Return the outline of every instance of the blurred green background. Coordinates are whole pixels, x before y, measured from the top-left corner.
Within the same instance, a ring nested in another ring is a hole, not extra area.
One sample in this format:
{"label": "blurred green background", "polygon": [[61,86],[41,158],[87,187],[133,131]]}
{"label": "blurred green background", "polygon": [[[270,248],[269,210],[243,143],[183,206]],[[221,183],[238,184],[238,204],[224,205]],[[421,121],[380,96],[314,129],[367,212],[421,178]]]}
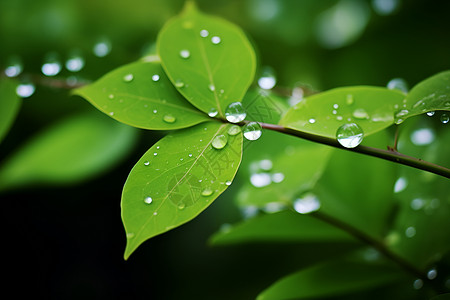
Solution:
{"label": "blurred green background", "polygon": [[[132,166],[153,143],[165,133],[131,129],[118,142],[127,143],[117,155],[101,147],[93,157],[105,157],[104,164],[87,166],[82,176],[50,185],[38,181],[1,193],[3,247],[7,252],[3,268],[10,288],[16,285],[24,288],[14,291],[16,296],[32,290],[35,296],[54,299],[252,299],[262,290],[280,277],[328,256],[335,256],[345,250],[348,245],[324,245],[319,252],[313,245],[251,245],[232,247],[209,247],[208,238],[224,224],[239,221],[242,217],[233,203],[233,197],[239,186],[235,184],[201,215],[190,223],[146,242],[125,262],[122,258],[126,240],[120,217],[120,203],[121,189]],[[450,43],[448,15],[450,5],[449,1],[399,0],[338,0],[217,0],[213,1],[199,0],[198,5],[204,12],[222,17],[235,23],[246,31],[258,54],[260,66],[271,66],[277,78],[277,86],[288,91],[299,84],[317,90],[349,85],[386,85],[391,78],[403,78],[411,86],[431,75],[450,68]],[[153,51],[157,33],[166,21],[181,11],[183,0],[76,1],[72,0],[0,0],[0,69],[5,70],[13,64],[21,66],[20,82],[40,82],[47,79],[63,82],[68,86],[94,80],[112,69],[135,60]],[[31,138],[42,131],[79,114],[93,114],[101,120],[102,114],[81,98],[70,96],[69,89],[36,84],[36,91],[29,97],[25,97],[13,127],[0,145],[0,167]],[[42,65],[55,62],[63,68],[51,77],[42,75]],[[70,58],[81,58],[82,67],[77,70],[67,64]],[[104,124],[114,125],[114,121],[104,118]]]}

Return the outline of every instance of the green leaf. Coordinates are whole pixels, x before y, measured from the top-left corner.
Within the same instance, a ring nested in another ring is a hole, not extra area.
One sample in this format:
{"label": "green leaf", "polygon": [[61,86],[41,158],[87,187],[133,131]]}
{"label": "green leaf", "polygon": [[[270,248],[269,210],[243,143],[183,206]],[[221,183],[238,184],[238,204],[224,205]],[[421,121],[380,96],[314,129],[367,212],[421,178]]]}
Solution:
{"label": "green leaf", "polygon": [[441,110],[450,110],[450,71],[444,71],[424,80],[413,87],[406,97],[405,106],[398,113],[400,118],[397,122],[399,123],[407,118],[430,111]]}
{"label": "green leaf", "polygon": [[2,79],[0,82],[0,143],[9,130],[20,108],[22,102],[20,98],[17,96],[16,91],[17,84],[15,81]]}
{"label": "green leaf", "polygon": [[[194,218],[207,207],[227,188],[235,176],[242,157],[242,133],[233,136],[226,133],[230,125],[217,122],[210,122],[180,132],[176,132],[163,138],[148,150],[133,168],[125,184],[122,196],[122,218],[127,234],[127,244],[124,256],[126,260],[136,248],[147,239],[167,231]],[[229,139],[226,144],[221,150],[211,147],[215,138],[222,135]]]}
{"label": "green leaf", "polygon": [[5,160],[0,170],[0,190],[16,188],[29,185],[42,184],[72,184],[90,177],[109,169],[128,153],[135,144],[137,136],[133,128],[113,121],[99,114],[85,113],[61,121],[36,136]]}
{"label": "green leaf", "polygon": [[344,260],[338,260],[324,263],[304,269],[283,278],[276,282],[258,296],[257,300],[284,299],[307,299],[321,297],[342,295],[386,285],[401,278],[402,274],[394,269],[384,265],[380,265]]}
{"label": "green leaf", "polygon": [[[194,106],[207,113],[213,109],[217,111],[219,117],[223,117],[227,106],[233,102],[241,101],[253,80],[256,66],[256,59],[252,46],[241,29],[225,20],[200,13],[192,2],[187,2],[185,9],[181,14],[168,22],[159,33],[157,44],[163,66],[170,79],[178,89]],[[216,39],[220,39],[217,43],[213,43]]]}
{"label": "green leaf", "polygon": [[289,128],[332,138],[335,138],[337,129],[345,123],[357,123],[363,130],[365,137],[386,128],[394,123],[394,114],[401,105],[405,96],[402,92],[381,87],[359,86],[349,87],[338,88],[310,96],[292,107],[281,120],[279,124]]}
{"label": "green leaf", "polygon": [[136,62],[116,69],[107,74],[94,83],[76,90],[75,94],[82,96],[102,112],[123,123],[139,128],[159,130],[166,130],[184,128],[203,122],[208,121],[209,117],[196,109],[179,94],[168,79],[158,61]]}
{"label": "green leaf", "polygon": [[343,231],[311,216],[307,215],[303,215],[290,211],[283,211],[275,213],[262,215],[252,218],[230,227],[226,227],[221,231],[213,235],[210,242],[215,245],[223,245],[254,242],[316,242],[333,241],[342,241],[351,242],[355,240],[352,237]]}
{"label": "green leaf", "polygon": [[281,117],[285,114],[289,107],[289,106],[286,100],[268,91],[261,89],[252,89],[247,92],[242,102],[243,105],[247,114],[246,120],[267,123],[276,124],[280,121]]}

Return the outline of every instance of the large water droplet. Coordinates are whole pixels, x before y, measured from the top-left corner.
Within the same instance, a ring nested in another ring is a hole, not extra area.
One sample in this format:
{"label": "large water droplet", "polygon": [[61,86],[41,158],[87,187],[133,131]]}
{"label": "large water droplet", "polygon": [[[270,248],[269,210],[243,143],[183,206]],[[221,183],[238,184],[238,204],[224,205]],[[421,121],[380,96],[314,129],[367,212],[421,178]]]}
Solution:
{"label": "large water droplet", "polygon": [[213,190],[211,188],[207,187],[208,188],[203,189],[201,193],[202,196],[209,196],[213,194]]}
{"label": "large water droplet", "polygon": [[410,137],[413,144],[418,146],[427,145],[433,142],[435,137],[434,133],[431,129],[427,128],[424,128],[413,131],[411,134],[411,137]]}
{"label": "large water droplet", "polygon": [[16,89],[16,94],[20,97],[25,98],[29,97],[34,94],[35,90],[35,86],[33,84],[29,83],[22,83],[24,84],[19,84]]}
{"label": "large water droplet", "polygon": [[408,85],[406,81],[404,79],[400,78],[394,78],[387,83],[387,88],[392,90],[393,89],[399,90],[405,93],[409,92],[408,91]]}
{"label": "large water droplet", "polygon": [[238,123],[244,120],[246,116],[246,113],[243,106],[241,102],[234,102],[230,104],[229,104],[225,112],[225,116],[227,120],[228,121],[232,123]]}
{"label": "large water droplet", "polygon": [[368,113],[362,108],[358,108],[354,110],[352,114],[354,118],[359,119],[368,119],[369,117]]}
{"label": "large water droplet", "polygon": [[151,204],[153,201],[154,200],[150,197],[146,197],[145,196],[144,201],[146,204]]}
{"label": "large water droplet", "polygon": [[176,121],[176,117],[174,117],[174,116],[170,114],[165,114],[163,118],[164,122],[169,123],[174,123]]}
{"label": "large water droplet", "polygon": [[343,125],[339,127],[336,133],[336,137],[339,143],[344,147],[348,148],[352,148],[356,147],[362,142],[364,134],[363,135],[363,130],[357,124],[353,123],[349,123]]}
{"label": "large water droplet", "polygon": [[208,30],[203,29],[203,30],[200,31],[200,36],[203,37],[207,37],[209,34]]}
{"label": "large water droplet", "polygon": [[212,141],[212,147],[214,147],[216,149],[221,149],[225,147],[228,141],[228,139],[226,135],[220,134],[222,135],[217,135]]}
{"label": "large water droplet", "polygon": [[250,176],[250,181],[252,185],[258,188],[267,186],[268,185],[271,183],[271,178],[270,174],[266,173],[255,173]]}
{"label": "large water droplet", "polygon": [[213,108],[211,108],[208,112],[209,117],[216,117],[218,113],[217,109]]}
{"label": "large water droplet", "polygon": [[179,53],[180,57],[181,57],[185,59],[186,59],[190,57],[190,51],[185,49],[181,50]]}
{"label": "large water droplet", "polygon": [[217,36],[213,36],[211,39],[211,42],[214,44],[219,44],[221,42],[221,38]]}
{"label": "large water droplet", "polygon": [[293,206],[294,204],[294,210],[299,213],[302,214],[307,214],[316,211],[320,208],[320,203],[318,198],[313,194],[308,193],[302,197],[295,200]]}
{"label": "large water droplet", "polygon": [[450,118],[446,113],[443,113],[440,118],[440,120],[443,124],[447,124],[449,122]]}
{"label": "large water droplet", "polygon": [[124,75],[123,80],[126,82],[130,82],[134,79],[134,75],[130,73],[131,74],[128,74]]}
{"label": "large water droplet", "polygon": [[237,125],[233,125],[231,126],[230,126],[227,132],[228,134],[232,136],[236,135],[241,132],[241,128]]}
{"label": "large water droplet", "polygon": [[256,122],[249,122],[243,127],[244,137],[248,140],[252,140],[250,141],[256,140],[260,138],[262,134],[262,128],[260,124]]}
{"label": "large water droplet", "polygon": [[23,67],[22,60],[17,56],[13,56],[8,59],[8,64],[4,72],[7,77],[15,77],[21,74],[23,69]]}

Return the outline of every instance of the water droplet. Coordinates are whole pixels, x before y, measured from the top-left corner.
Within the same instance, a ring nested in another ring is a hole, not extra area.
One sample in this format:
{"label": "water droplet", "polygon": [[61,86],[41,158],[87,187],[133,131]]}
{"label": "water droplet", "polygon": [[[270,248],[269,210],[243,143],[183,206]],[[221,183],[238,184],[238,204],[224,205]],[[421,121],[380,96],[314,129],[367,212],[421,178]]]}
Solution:
{"label": "water droplet", "polygon": [[313,118],[311,118],[307,121],[311,124],[313,124],[317,121]]}
{"label": "water droplet", "polygon": [[127,233],[126,236],[126,238],[129,239],[134,238],[135,234],[130,232],[131,233]]}
{"label": "water droplet", "polygon": [[8,64],[4,71],[5,75],[8,77],[16,77],[21,74],[23,70],[23,66],[22,61],[18,56],[13,56],[8,59]]}
{"label": "water droplet", "polygon": [[230,180],[228,180],[224,183],[228,186],[230,186],[232,183],[232,181]]}
{"label": "water droplet", "polygon": [[157,156],[157,152],[154,152],[154,156]]}
{"label": "water droplet", "polygon": [[440,118],[440,120],[443,124],[447,124],[449,122],[450,118],[447,114],[443,113]]}
{"label": "water droplet", "polygon": [[262,134],[262,128],[260,124],[256,122],[249,122],[243,127],[244,137],[248,140],[252,140],[250,141],[256,140],[260,138]]}
{"label": "water droplet", "polygon": [[244,120],[246,116],[246,113],[243,106],[242,106],[241,102],[234,102],[229,104],[225,112],[225,116],[227,120],[228,121],[232,123],[238,123]]}
{"label": "water droplet", "polygon": [[221,38],[217,36],[213,36],[211,39],[211,42],[214,44],[219,44],[221,42]]}
{"label": "water droplet", "polygon": [[339,107],[339,105],[337,104],[333,104],[333,108],[335,109],[338,109]]}
{"label": "water droplet", "polygon": [[427,128],[421,128],[423,129],[419,129],[412,132],[410,137],[413,144],[418,146],[427,145],[433,142],[435,137],[434,133],[431,129]]}
{"label": "water droplet", "polygon": [[354,118],[359,119],[368,119],[369,117],[368,113],[362,108],[358,108],[354,110],[352,114]]}
{"label": "water droplet", "polygon": [[211,83],[208,87],[209,90],[213,92],[214,90],[215,92],[215,86],[212,84]]}
{"label": "water droplet", "polygon": [[217,135],[212,141],[212,147],[214,147],[216,149],[221,149],[225,147],[228,141],[228,139],[226,135],[220,134],[222,135]]}
{"label": "water droplet", "polygon": [[284,208],[285,210],[285,206],[283,203],[275,202],[269,202],[263,207],[263,211],[267,213],[275,213],[283,210]]}
{"label": "water droplet", "polygon": [[146,166],[147,166],[151,163],[149,161],[145,161],[144,164]]}
{"label": "water droplet", "polygon": [[177,207],[179,210],[183,210],[186,206],[187,205],[183,202],[179,202]]}
{"label": "water droplet", "polygon": [[335,118],[339,121],[342,121],[343,119],[343,117],[342,116],[338,116]]}
{"label": "water droplet", "polygon": [[416,231],[415,227],[409,226],[411,227],[406,228],[405,232],[405,236],[409,238],[411,238],[415,236],[416,235]]}
{"label": "water droplet", "polygon": [[185,59],[189,58],[190,56],[190,51],[185,49],[183,50],[181,50],[179,54],[180,56],[181,57]]}
{"label": "water droplet", "polygon": [[158,74],[154,74],[153,76],[152,74],[152,81],[156,82],[160,80],[160,76]]}
{"label": "water droplet", "polygon": [[227,132],[228,134],[232,136],[236,135],[241,132],[241,128],[237,125],[233,125],[231,126],[230,126]]}
{"label": "water droplet", "polygon": [[110,99],[114,99],[115,98],[114,94],[109,94],[108,97]]}
{"label": "water droplet", "polygon": [[208,113],[209,117],[216,117],[218,113],[217,109],[213,108],[211,108]]}
{"label": "water droplet", "polygon": [[114,112],[109,112],[109,115],[112,116],[114,115]]}
{"label": "water droplet", "polygon": [[124,74],[123,80],[126,82],[131,82],[134,78],[133,74],[126,74],[125,76]]}
{"label": "water droplet", "polygon": [[208,187],[208,188],[203,189],[201,193],[202,196],[209,196],[213,194],[213,190],[212,189]]}
{"label": "water droplet", "polygon": [[156,114],[158,112],[155,108],[155,110],[153,110],[153,113]]}
{"label": "water droplet", "polygon": [[155,216],[159,213],[156,212],[154,212],[153,215]]}
{"label": "water droplet", "polygon": [[408,85],[404,79],[400,78],[394,78],[387,83],[387,88],[392,90],[394,89],[399,90],[405,93],[409,92],[408,91]]}
{"label": "water droplet", "polygon": [[271,177],[269,173],[265,173],[255,173],[250,176],[250,181],[253,186],[258,188],[267,186],[268,185],[271,183]]}
{"label": "water droplet", "polygon": [[352,105],[354,102],[354,98],[352,94],[348,94],[346,97],[346,104],[348,105]]}
{"label": "water droplet", "polygon": [[343,147],[350,148],[354,148],[358,146],[362,141],[364,136],[363,131],[357,124],[353,123],[349,123],[343,125],[339,127],[336,133],[336,137],[338,141]]}
{"label": "water droplet", "polygon": [[144,201],[146,204],[151,204],[153,201],[154,200],[150,197],[146,197],[145,196]]}
{"label": "water droplet", "polygon": [[427,273],[427,278],[430,280],[432,280],[436,278],[437,276],[437,270],[434,268],[430,269]]}
{"label": "water droplet", "polygon": [[435,113],[435,111],[430,111],[426,113],[428,117],[429,115],[430,117],[434,115]]}
{"label": "water droplet", "polygon": [[188,156],[191,157],[194,155],[191,153],[189,153]]}
{"label": "water droplet", "polygon": [[276,84],[276,78],[274,70],[270,67],[269,68],[268,66],[263,68],[260,78],[258,80],[258,86],[263,89],[268,90],[272,89]]}
{"label": "water droplet", "polygon": [[320,204],[319,200],[314,194],[308,193],[302,197],[295,200],[293,206],[294,204],[294,210],[299,213],[302,214],[307,214],[316,211],[320,208]]}
{"label": "water droplet", "polygon": [[337,110],[334,110],[333,109],[332,114],[336,115],[337,114]]}
{"label": "water droplet", "polygon": [[404,117],[408,115],[409,113],[410,112],[406,109],[403,109],[401,110],[395,114],[395,122],[396,124],[400,124],[404,121]]}
{"label": "water droplet", "polygon": [[285,177],[285,175],[283,173],[279,172],[280,173],[276,173],[272,174],[271,178],[273,183],[279,183],[283,181]]}
{"label": "water droplet", "polygon": [[175,85],[177,88],[181,88],[185,86],[185,84],[182,80],[178,79],[175,81]]}
{"label": "water droplet", "polygon": [[423,280],[419,279],[416,279],[413,283],[413,288],[417,290],[421,289],[423,286]]}
{"label": "water droplet", "polygon": [[169,123],[174,123],[176,121],[176,117],[174,117],[174,116],[170,114],[166,114],[165,116],[164,114],[163,120],[164,122]]}
{"label": "water droplet", "polygon": [[111,43],[108,39],[104,38],[100,40],[94,45],[93,50],[94,55],[98,57],[104,57],[108,55],[111,51]]}
{"label": "water droplet", "polygon": [[207,37],[209,34],[210,33],[206,30],[204,29],[200,31],[200,36],[203,37]]}
{"label": "water droplet", "polygon": [[33,84],[29,83],[22,83],[24,84],[19,84],[16,89],[16,94],[20,97],[25,98],[29,97],[33,95],[35,91],[35,87]]}
{"label": "water droplet", "polygon": [[42,65],[41,70],[43,74],[50,77],[59,74],[62,68],[61,64],[56,53],[50,53],[52,54],[48,54],[45,63]]}
{"label": "water droplet", "polygon": [[395,183],[394,188],[394,193],[398,193],[401,192],[407,188],[408,182],[406,178],[404,177],[399,177]]}
{"label": "water droplet", "polygon": [[84,58],[78,55],[73,55],[65,62],[65,66],[68,71],[73,72],[77,72],[81,70],[84,67],[85,63]]}
{"label": "water droplet", "polygon": [[413,210],[419,210],[424,207],[424,200],[419,198],[416,198],[411,201],[410,205]]}

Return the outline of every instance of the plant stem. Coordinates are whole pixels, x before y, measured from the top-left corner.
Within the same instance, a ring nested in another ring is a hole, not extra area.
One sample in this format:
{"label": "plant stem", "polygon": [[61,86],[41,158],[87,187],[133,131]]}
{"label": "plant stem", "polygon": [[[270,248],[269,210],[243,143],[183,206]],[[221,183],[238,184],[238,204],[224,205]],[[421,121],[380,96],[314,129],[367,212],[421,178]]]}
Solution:
{"label": "plant stem", "polygon": [[300,131],[273,124],[263,123],[259,123],[263,128],[298,137],[315,142],[341,149],[349,151],[363,154],[375,157],[405,165],[436,174],[450,179],[450,169],[413,157],[402,154],[393,149],[387,150],[380,149],[362,145],[360,145],[354,148],[346,148],[339,144],[339,142],[335,139]]}

